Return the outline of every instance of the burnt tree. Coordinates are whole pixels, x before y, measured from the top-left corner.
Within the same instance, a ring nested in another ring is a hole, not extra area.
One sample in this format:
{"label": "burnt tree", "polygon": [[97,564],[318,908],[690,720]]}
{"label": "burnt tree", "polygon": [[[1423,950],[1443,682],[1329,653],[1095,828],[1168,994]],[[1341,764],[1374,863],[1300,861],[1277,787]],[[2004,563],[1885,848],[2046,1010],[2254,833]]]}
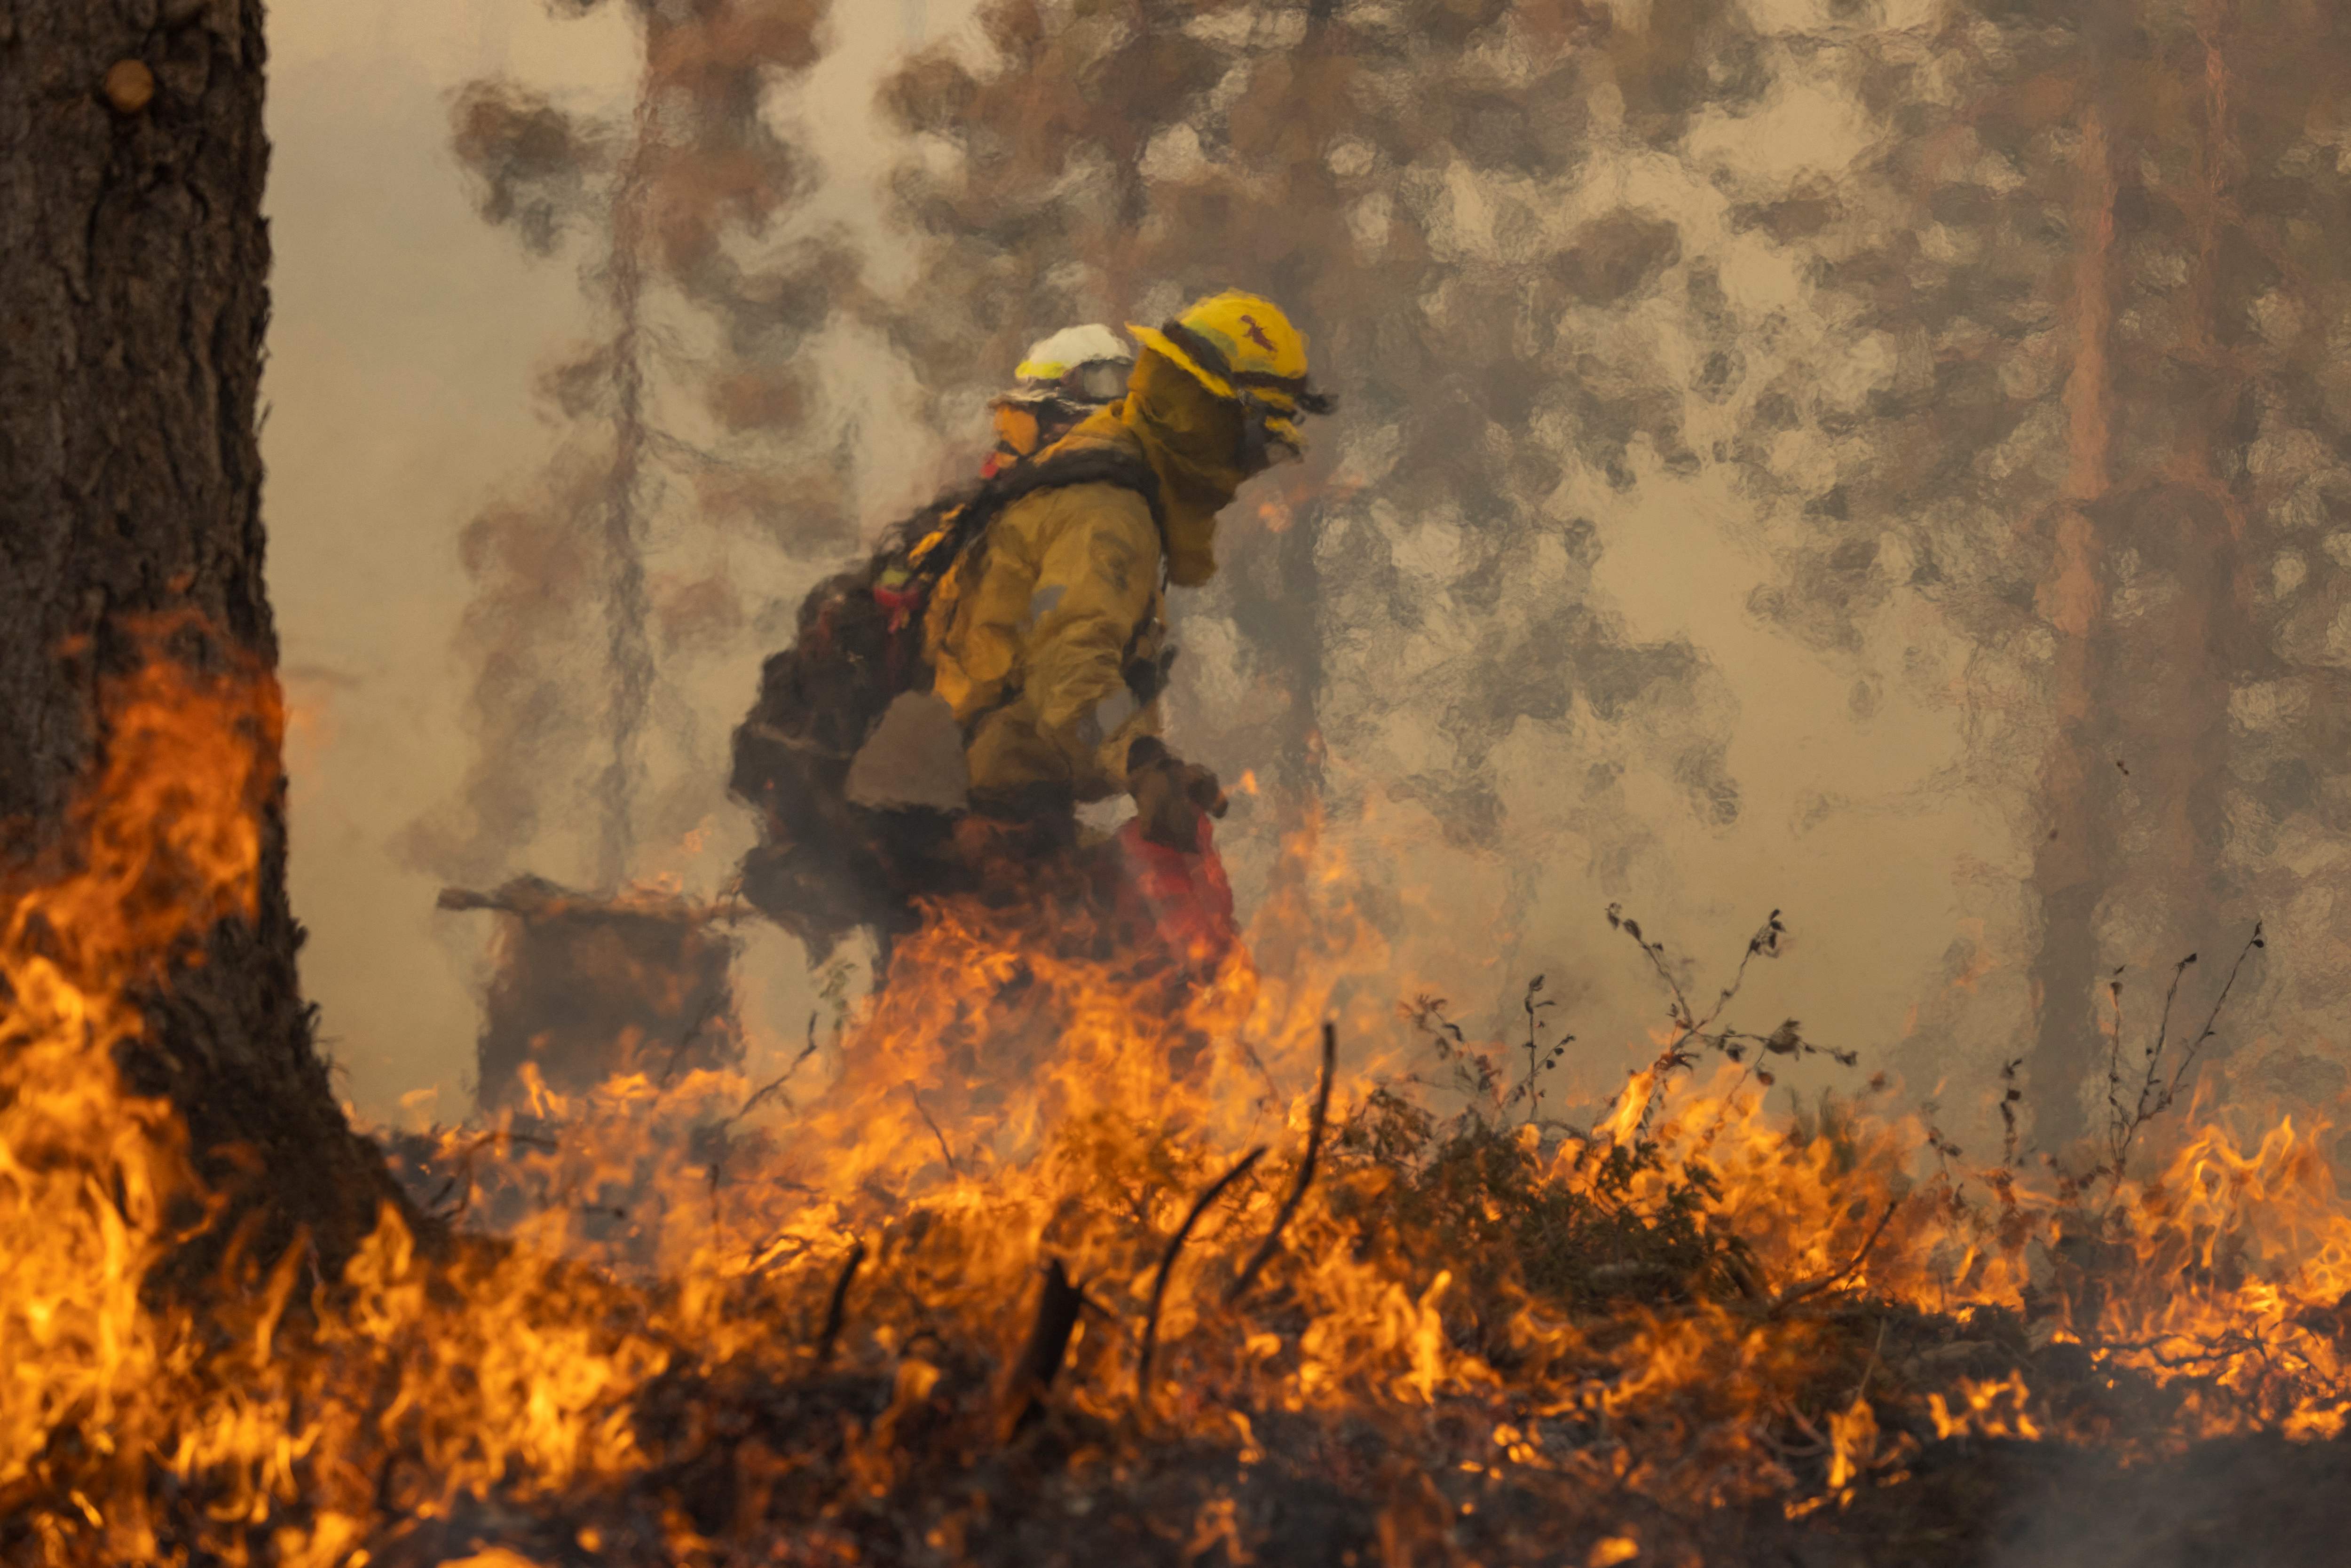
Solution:
{"label": "burnt tree", "polygon": [[[0,817],[11,862],[54,849],[65,806],[106,745],[96,706],[99,683],[142,658],[139,626],[159,615],[186,617],[271,671],[277,648],[264,583],[256,399],[267,310],[263,7],[259,0],[11,0],[0,12]],[[392,1190],[379,1156],[340,1113],[298,988],[295,956],[302,937],[286,898],[283,789],[265,806],[257,919],[225,923],[210,935],[206,959],[151,1003],[147,1045],[125,1066],[135,1087],[169,1096],[184,1115],[201,1170],[220,1187],[265,1203],[259,1246],[274,1250],[307,1226],[330,1265],[366,1230]]]}

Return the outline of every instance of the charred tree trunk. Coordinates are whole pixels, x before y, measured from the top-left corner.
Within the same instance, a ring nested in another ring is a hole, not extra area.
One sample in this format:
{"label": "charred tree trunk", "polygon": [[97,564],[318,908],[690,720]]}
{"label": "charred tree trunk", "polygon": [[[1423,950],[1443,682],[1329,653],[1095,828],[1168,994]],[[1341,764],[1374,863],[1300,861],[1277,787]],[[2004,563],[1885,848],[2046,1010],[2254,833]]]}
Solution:
{"label": "charred tree trunk", "polygon": [[[133,626],[157,612],[193,614],[274,671],[277,647],[264,582],[256,413],[270,251],[260,207],[267,151],[263,131],[264,35],[261,0],[11,0],[0,12],[0,811],[12,860],[51,846],[66,804],[105,746],[95,705],[98,683],[141,658]],[[351,1132],[338,1109],[298,988],[295,956],[302,937],[286,899],[283,791],[266,809],[257,919],[215,929],[204,962],[152,1003],[148,1046],[127,1068],[136,1087],[169,1096],[185,1116],[201,1170],[263,1215],[259,1245],[282,1247],[307,1226],[330,1266],[364,1232],[393,1189],[372,1146]]]}

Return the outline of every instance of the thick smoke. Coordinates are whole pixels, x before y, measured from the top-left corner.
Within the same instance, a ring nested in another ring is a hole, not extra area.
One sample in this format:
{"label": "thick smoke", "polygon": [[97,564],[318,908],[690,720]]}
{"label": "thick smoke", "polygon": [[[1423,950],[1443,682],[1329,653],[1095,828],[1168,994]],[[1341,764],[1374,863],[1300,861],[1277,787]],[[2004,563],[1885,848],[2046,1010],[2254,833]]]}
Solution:
{"label": "thick smoke", "polygon": [[[1146,5],[1097,8],[1084,20],[1017,3],[982,7],[985,57],[941,51],[913,63],[886,90],[886,104],[929,151],[899,173],[896,207],[924,238],[923,278],[893,328],[941,401],[1036,330],[1086,319],[1155,322],[1193,295],[1236,285],[1277,298],[1300,319],[1343,404],[1306,471],[1260,481],[1227,517],[1218,580],[1178,610],[1186,657],[1177,695],[1183,743],[1230,777],[1253,771],[1273,794],[1238,858],[1264,867],[1275,832],[1315,797],[1340,821],[1399,805],[1452,848],[1454,867],[1564,852],[1620,893],[1635,811],[1625,793],[1627,769],[1668,780],[1685,822],[1711,832],[1739,821],[1742,793],[1727,763],[1736,705],[1706,657],[1686,637],[1638,635],[1594,578],[1604,548],[1593,514],[1640,489],[1643,465],[1680,475],[1698,466],[1662,346],[1638,324],[1681,287],[1685,241],[1669,204],[1627,200],[1614,172],[1595,179],[1594,99],[1634,95],[1660,136],[1698,101],[1718,26],[1664,8],[1644,26],[1615,28],[1605,12],[1570,5],[1233,5],[1186,24]],[[1536,820],[1508,799],[1533,753],[1570,758]],[[1501,932],[1528,920],[1541,893],[1527,876],[1503,876]],[[1411,851],[1364,840],[1364,871],[1405,887]]]}
{"label": "thick smoke", "polygon": [[[1792,358],[1767,390],[1771,414],[1734,453],[1752,494],[1795,527],[1754,609],[1869,683],[1898,649],[1907,681],[1955,681],[1954,704],[1973,732],[1967,790],[2005,815],[2031,872],[2004,946],[2037,1033],[2028,1061],[2041,1142],[2053,1149],[2081,1132],[2117,1006],[2153,1017],[2164,969],[2188,951],[2231,946],[2266,911],[2285,966],[2287,1019],[2343,984],[2346,956],[2305,845],[2339,834],[2326,801],[2346,754],[2330,731],[2342,666],[2325,643],[2346,588],[2325,549],[2342,405],[2324,348],[2340,311],[2344,172],[2312,135],[2338,112],[2348,35],[2333,13],[2297,5],[1936,7],[1910,29],[1860,28],[1837,56],[1836,79],[1869,120],[1866,152],[1811,197],[1741,190],[1751,222],[1789,225],[1813,274],[1802,303],[1844,328],[1818,352]],[[1909,617],[1938,626],[1957,657],[1871,633]],[[1832,462],[1792,473],[1785,444],[1813,431],[1835,447]],[[1821,397],[1858,358],[1876,369],[1859,399]]]}

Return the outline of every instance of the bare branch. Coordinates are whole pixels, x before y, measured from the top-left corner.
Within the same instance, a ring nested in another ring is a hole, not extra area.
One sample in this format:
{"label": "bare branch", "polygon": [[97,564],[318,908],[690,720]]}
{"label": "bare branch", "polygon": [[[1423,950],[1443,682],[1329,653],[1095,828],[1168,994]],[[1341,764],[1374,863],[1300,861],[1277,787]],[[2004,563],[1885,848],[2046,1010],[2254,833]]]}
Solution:
{"label": "bare branch", "polygon": [[1777,956],[1777,937],[1782,929],[1779,918],[1781,911],[1775,908],[1750,940],[1740,960],[1730,986],[1722,990],[1716,1004],[1704,1019],[1698,1021],[1690,1032],[1698,1034],[1712,1024],[1741,988],[1750,962],[1760,951]]}
{"label": "bare branch", "polygon": [[943,1133],[924,1104],[914,1083],[910,1081],[904,1085],[918,1113],[934,1135],[941,1150],[943,1157],[951,1172],[960,1175],[960,1170]]}
{"label": "bare branch", "polygon": [[1855,1273],[1862,1265],[1903,1200],[1896,1198],[1890,1201],[1862,1245],[1848,1263],[1835,1272],[1802,1285],[1792,1287],[1775,1300],[1769,1310],[1772,1315],[1838,1284]]}
{"label": "bare branch", "polygon": [[1324,1131],[1335,1072],[1336,1040],[1334,1025],[1328,1022],[1323,1025],[1321,1077],[1302,1162],[1294,1183],[1268,1233],[1224,1295],[1228,1305],[1244,1294],[1273,1255],[1287,1227],[1294,1216],[1312,1179]]}
{"label": "bare branch", "polygon": [[2253,931],[2237,956],[2203,1027],[2182,1058],[2158,1104],[2159,1110],[2172,1103],[2186,1075],[2204,1044],[2215,1035],[2217,1021],[2243,964],[2254,948],[2265,946],[2261,922],[2257,919]]}
{"label": "bare branch", "polygon": [[1147,1398],[1149,1375],[1155,1350],[1157,1327],[1166,1287],[1176,1260],[1200,1217],[1213,1202],[1256,1165],[1267,1151],[1262,1145],[1252,1149],[1198,1196],[1163,1252],[1155,1279],[1139,1352],[1136,1371],[1136,1396],[1139,1404]]}

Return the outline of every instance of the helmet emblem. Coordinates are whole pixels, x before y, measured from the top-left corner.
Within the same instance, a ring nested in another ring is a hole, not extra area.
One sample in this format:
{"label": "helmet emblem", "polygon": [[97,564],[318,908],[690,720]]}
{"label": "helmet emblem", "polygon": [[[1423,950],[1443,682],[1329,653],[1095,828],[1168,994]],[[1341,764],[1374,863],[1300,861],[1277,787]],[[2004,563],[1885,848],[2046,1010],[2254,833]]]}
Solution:
{"label": "helmet emblem", "polygon": [[1250,340],[1270,354],[1275,350],[1274,344],[1252,316],[1243,315],[1239,319]]}

